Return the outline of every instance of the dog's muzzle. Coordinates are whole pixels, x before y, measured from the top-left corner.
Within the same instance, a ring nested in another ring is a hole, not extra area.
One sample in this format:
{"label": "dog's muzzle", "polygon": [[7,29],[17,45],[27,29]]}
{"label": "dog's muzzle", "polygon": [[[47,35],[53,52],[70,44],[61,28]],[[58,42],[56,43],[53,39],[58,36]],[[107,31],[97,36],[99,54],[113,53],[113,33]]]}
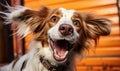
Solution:
{"label": "dog's muzzle", "polygon": [[57,26],[55,26],[48,31],[49,41],[50,47],[52,48],[53,52],[52,51],[53,55],[53,58],[57,61],[61,63],[64,63],[66,61],[70,54],[72,49],[72,47],[76,40],[77,36],[74,29],[72,25],[68,24],[60,24],[58,28],[58,24]]}

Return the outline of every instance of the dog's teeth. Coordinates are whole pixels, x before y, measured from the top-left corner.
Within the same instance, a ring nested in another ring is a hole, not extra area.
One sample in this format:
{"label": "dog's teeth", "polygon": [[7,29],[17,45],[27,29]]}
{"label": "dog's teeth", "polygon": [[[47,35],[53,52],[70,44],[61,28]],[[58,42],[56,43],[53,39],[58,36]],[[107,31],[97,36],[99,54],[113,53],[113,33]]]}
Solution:
{"label": "dog's teeth", "polygon": [[65,58],[68,53],[68,51],[65,52],[64,56],[61,56],[61,57],[57,55],[57,53],[55,52],[57,52],[55,48],[54,51],[55,57],[62,59]]}
{"label": "dog's teeth", "polygon": [[65,58],[68,53],[68,51],[66,51],[65,55],[59,58]]}
{"label": "dog's teeth", "polygon": [[57,52],[55,48],[54,50],[54,53],[57,58],[59,58],[59,57],[56,52]]}

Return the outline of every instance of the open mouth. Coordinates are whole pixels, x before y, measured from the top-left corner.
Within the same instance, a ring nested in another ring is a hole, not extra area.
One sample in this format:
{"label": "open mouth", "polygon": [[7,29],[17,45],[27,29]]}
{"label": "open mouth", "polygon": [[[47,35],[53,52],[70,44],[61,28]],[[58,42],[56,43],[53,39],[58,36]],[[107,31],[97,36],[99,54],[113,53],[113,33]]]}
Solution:
{"label": "open mouth", "polygon": [[53,56],[56,61],[64,61],[66,59],[71,48],[71,44],[66,40],[58,40],[52,41],[54,40],[50,39],[50,45],[53,51]]}

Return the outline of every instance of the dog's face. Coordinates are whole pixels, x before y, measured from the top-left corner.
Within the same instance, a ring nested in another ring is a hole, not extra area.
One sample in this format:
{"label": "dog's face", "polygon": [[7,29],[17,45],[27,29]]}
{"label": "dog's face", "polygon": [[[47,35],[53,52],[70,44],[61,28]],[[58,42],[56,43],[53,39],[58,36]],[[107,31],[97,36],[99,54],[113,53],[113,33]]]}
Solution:
{"label": "dog's face", "polygon": [[[79,37],[78,29],[79,31],[80,27],[79,29],[81,21],[81,19],[80,14],[78,13],[74,10],[67,10],[63,8],[57,8],[59,9],[54,9],[47,17],[44,22],[45,22],[45,27],[48,27],[45,29],[47,40],[46,38],[48,45],[46,48],[42,48],[40,53],[40,55],[42,55],[48,59],[48,60],[51,59],[50,61],[52,62],[52,61],[56,63],[61,63],[59,64],[66,62],[66,61],[71,53],[71,52],[73,48],[73,46],[77,41]],[[44,54],[44,52],[48,52],[47,53],[47,54]],[[39,39],[39,37],[37,38],[36,36],[36,39]],[[48,57],[48,54],[49,54],[50,57]],[[36,33],[40,33],[42,32],[38,32]],[[43,50],[45,51],[43,52],[42,52]]]}
{"label": "dog's face", "polygon": [[[101,18],[97,18],[89,14],[82,14],[74,10],[67,10],[63,8],[51,9],[50,9],[46,7],[41,7],[40,11],[36,11],[28,9],[24,9],[13,11],[13,14],[10,15],[11,20],[12,18],[12,21],[16,21],[19,23],[21,23],[21,25],[19,25],[18,33],[21,35],[25,36],[31,32],[33,32],[34,33],[33,38],[34,36],[34,41],[36,41],[36,43],[34,43],[34,47],[36,47],[40,48],[39,53],[37,53],[41,56],[45,56],[43,57],[48,60],[54,65],[58,64],[62,64],[68,60],[72,53],[82,53],[84,48],[89,48],[90,46],[89,42],[88,40],[92,39],[96,41],[101,35],[106,35],[110,34],[110,29],[109,22],[107,19]],[[42,47],[39,45],[38,45],[39,43],[43,45]],[[18,13],[19,11],[19,15]]]}
{"label": "dog's face", "polygon": [[81,21],[79,17],[75,12],[77,11],[73,10],[67,10],[63,8],[58,8],[60,9],[56,9],[52,15],[50,17],[49,21],[47,22],[49,25],[53,25],[49,27],[51,27],[48,31],[47,33],[50,46],[50,47],[52,50],[53,57],[56,61],[60,62],[62,61],[63,63],[66,59],[67,60],[69,54],[71,50],[73,45],[77,40],[79,36],[79,35],[76,28],[80,23],[80,21]]}

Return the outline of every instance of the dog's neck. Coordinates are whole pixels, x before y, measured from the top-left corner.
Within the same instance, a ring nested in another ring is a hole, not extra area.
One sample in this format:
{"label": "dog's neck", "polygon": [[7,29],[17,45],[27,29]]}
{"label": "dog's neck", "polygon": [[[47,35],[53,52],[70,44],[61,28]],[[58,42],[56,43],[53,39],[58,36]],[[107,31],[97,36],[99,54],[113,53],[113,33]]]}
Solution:
{"label": "dog's neck", "polygon": [[51,64],[48,60],[44,59],[44,56],[40,56],[40,61],[44,67],[48,69],[50,71],[63,71],[64,69],[69,63],[67,61],[64,65],[60,65],[56,66]]}
{"label": "dog's neck", "polygon": [[57,67],[52,65],[48,60],[44,59],[44,56],[40,56],[40,61],[44,67],[51,71],[56,71]]}

